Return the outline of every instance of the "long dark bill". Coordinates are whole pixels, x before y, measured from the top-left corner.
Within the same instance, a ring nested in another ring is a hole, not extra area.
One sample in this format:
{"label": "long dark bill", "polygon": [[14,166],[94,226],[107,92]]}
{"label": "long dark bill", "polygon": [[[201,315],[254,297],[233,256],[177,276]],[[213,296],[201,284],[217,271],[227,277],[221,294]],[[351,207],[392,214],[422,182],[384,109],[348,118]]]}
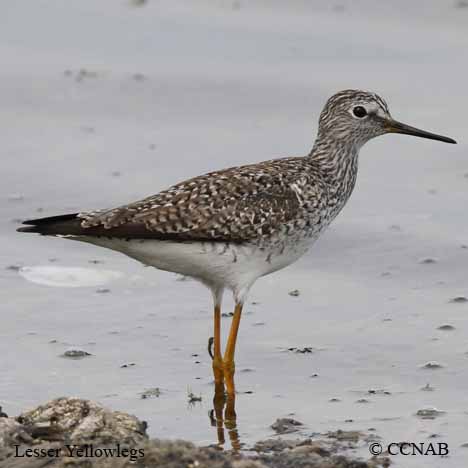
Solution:
{"label": "long dark bill", "polygon": [[390,133],[397,133],[415,136],[428,139],[436,140],[448,143],[454,144],[458,143],[456,141],[448,137],[428,132],[402,123],[394,120],[392,120],[387,122],[386,126],[386,130]]}

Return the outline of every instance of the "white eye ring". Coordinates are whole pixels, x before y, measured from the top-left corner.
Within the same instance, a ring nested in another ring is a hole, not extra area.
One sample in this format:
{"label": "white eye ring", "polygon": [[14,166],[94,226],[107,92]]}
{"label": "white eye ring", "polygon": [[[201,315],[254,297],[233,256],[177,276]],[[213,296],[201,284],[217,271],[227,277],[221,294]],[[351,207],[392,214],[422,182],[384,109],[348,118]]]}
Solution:
{"label": "white eye ring", "polygon": [[355,106],[352,110],[353,115],[358,118],[361,119],[367,116],[368,114],[366,109],[362,106]]}

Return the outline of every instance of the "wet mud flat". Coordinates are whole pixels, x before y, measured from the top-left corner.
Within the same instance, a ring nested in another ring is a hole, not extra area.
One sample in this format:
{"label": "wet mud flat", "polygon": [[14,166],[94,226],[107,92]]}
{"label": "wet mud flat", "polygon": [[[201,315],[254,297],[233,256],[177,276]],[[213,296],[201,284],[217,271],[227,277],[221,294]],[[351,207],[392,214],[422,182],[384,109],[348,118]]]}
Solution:
{"label": "wet mud flat", "polygon": [[[213,468],[283,468],[293,467],[312,468],[369,468],[389,466],[390,462],[387,457],[374,457],[367,461],[350,458],[342,454],[348,448],[358,443],[365,436],[355,431],[338,431],[327,434],[325,438],[269,439],[257,442],[249,451],[223,451],[217,446],[198,447],[189,441],[149,439],[146,431],[148,423],[126,413],[109,410],[92,401],[74,398],[58,398],[14,418],[2,412],[0,416],[0,467],[17,468],[65,467],[73,466],[84,467],[155,467],[178,468],[184,467]],[[271,427],[278,433],[288,433],[301,423],[292,419],[279,419]]]}

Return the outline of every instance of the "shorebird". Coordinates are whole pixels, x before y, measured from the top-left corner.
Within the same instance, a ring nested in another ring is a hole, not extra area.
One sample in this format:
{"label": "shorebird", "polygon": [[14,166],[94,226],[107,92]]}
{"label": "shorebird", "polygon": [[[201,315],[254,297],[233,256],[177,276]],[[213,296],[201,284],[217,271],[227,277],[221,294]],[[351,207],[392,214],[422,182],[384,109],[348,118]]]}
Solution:
{"label": "shorebird", "polygon": [[[177,184],[166,190],[142,200],[112,209],[62,215],[25,221],[19,231],[68,238],[93,244],[121,252],[147,265],[195,278],[211,289],[214,303],[213,369],[215,384],[229,395],[234,396],[234,356],[242,309],[250,289],[258,278],[288,266],[304,255],[321,233],[340,212],[348,200],[355,186],[360,148],[370,139],[388,133],[400,133],[456,144],[453,139],[408,126],[393,119],[384,100],[375,93],[357,90],[344,90],[329,98],[320,115],[316,141],[310,153],[302,157],[290,157],[230,168],[202,175]],[[225,351],[222,355],[220,330],[222,297],[225,289],[231,290],[236,303]]]}

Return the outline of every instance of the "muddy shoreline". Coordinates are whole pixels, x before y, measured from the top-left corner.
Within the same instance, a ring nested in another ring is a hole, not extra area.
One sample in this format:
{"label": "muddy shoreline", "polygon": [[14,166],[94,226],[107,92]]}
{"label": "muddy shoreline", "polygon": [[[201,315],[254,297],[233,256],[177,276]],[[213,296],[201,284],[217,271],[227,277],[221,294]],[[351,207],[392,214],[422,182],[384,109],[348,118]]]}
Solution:
{"label": "muddy shoreline", "polygon": [[[281,438],[269,439],[257,442],[250,450],[224,450],[219,446],[198,447],[189,441],[150,439],[147,434],[147,423],[127,413],[109,410],[94,402],[75,398],[59,398],[12,418],[2,412],[0,419],[0,467],[17,468],[65,467],[74,466],[92,468],[118,467],[177,468],[186,467],[209,468],[280,468],[296,467],[309,468],[373,468],[378,466],[389,467],[390,461],[385,457],[374,457],[366,461],[342,454],[359,442],[363,435],[355,431],[338,431],[326,435],[326,437],[285,439]],[[278,434],[291,433],[301,422],[290,419],[278,419],[271,428]]]}

